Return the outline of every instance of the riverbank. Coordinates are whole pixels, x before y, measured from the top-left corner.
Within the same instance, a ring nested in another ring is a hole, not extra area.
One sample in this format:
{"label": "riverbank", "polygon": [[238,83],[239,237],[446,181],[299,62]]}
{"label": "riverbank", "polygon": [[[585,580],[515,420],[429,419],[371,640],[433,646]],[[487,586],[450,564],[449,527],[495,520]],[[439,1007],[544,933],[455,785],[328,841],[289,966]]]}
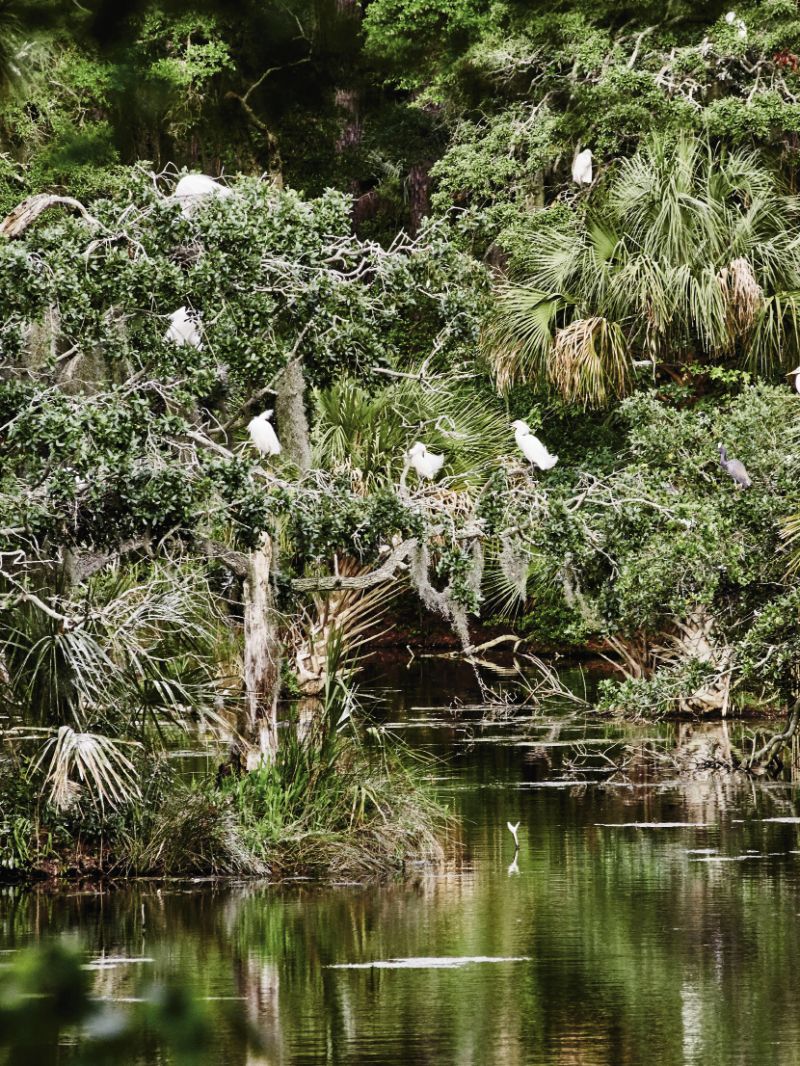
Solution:
{"label": "riverbank", "polygon": [[[268,1042],[270,1060],[284,1065],[326,1063],[334,1040],[340,1062],[512,1062],[563,1063],[566,1045],[584,1062],[638,1066],[643,1062],[720,1066],[737,1060],[793,1066],[800,1032],[790,979],[800,956],[795,924],[800,883],[798,793],[790,781],[763,783],[723,774],[690,779],[654,774],[609,783],[602,754],[656,743],[673,752],[685,742],[687,726],[613,721],[582,713],[521,713],[492,721],[476,708],[452,716],[452,700],[471,706],[473,692],[431,663],[404,673],[405,686],[387,677],[390,722],[412,747],[435,759],[438,792],[449,799],[464,836],[459,861],[424,867],[401,879],[368,884],[271,883],[231,879],[194,883],[136,881],[80,890],[48,884],[0,891],[0,948],[7,963],[32,942],[47,944],[67,931],[81,938],[81,972],[101,1006],[124,1015],[159,982],[192,990],[211,1017],[202,1062],[245,1062],[245,1036],[227,1012],[242,1005]],[[138,1063],[156,1066],[168,1052],[150,1026],[132,1029],[125,1051]],[[508,823],[519,824],[520,853],[516,854]],[[575,773],[576,759],[595,752],[591,764]],[[78,1033],[85,1055],[93,1030]],[[712,736],[715,728],[699,726],[692,732]]]}
{"label": "riverbank", "polygon": [[287,738],[273,766],[242,775],[228,768],[187,778],[164,752],[137,765],[138,792],[124,804],[112,809],[89,800],[61,809],[45,801],[30,780],[24,761],[6,761],[0,779],[0,881],[13,882],[41,880],[102,881],[134,877],[250,876],[277,881],[292,877],[377,879],[402,875],[407,864],[440,863],[454,846],[456,824],[449,810],[434,794],[426,778],[427,766],[375,731],[370,741],[352,736],[339,738],[323,758],[318,747]]}

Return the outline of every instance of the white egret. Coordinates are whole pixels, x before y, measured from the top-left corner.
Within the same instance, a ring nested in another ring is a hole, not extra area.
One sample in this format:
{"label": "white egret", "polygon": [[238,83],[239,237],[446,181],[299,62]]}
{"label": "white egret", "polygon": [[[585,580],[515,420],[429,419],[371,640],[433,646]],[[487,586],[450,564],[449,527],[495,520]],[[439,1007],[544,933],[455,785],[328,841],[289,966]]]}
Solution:
{"label": "white egret", "polygon": [[267,410],[252,419],[248,425],[248,429],[252,442],[259,451],[268,456],[273,456],[281,453],[281,445],[270,421],[273,411]]}
{"label": "white egret", "polygon": [[720,467],[736,482],[738,487],[743,488],[748,488],[753,484],[746,468],[742,462],[735,458],[728,459],[726,448],[720,443],[718,446],[720,457]]}
{"label": "white egret", "polygon": [[730,11],[726,14],[725,19],[726,23],[732,26],[736,26],[738,36],[742,39],[747,39],[747,28],[745,23],[740,17],[739,19],[734,11]]}
{"label": "white egret", "polygon": [[798,367],[786,374],[786,376],[793,379],[793,385],[796,391],[800,394],[800,365]]}
{"label": "white egret", "polygon": [[543,470],[548,470],[555,466],[559,457],[550,453],[546,447],[536,436],[532,434],[527,424],[521,420],[516,420],[511,424],[515,431],[515,439],[518,446],[531,464]]}
{"label": "white egret", "polygon": [[591,184],[593,179],[593,167],[592,162],[593,158],[591,150],[587,148],[582,151],[577,153],[573,161],[572,168],[572,179],[577,184]]}
{"label": "white egret", "polygon": [[515,845],[516,850],[519,850],[518,831],[519,826],[520,822],[513,824],[511,822],[507,822],[507,827],[511,833],[513,837]]}
{"label": "white egret", "polygon": [[417,441],[407,453],[407,457],[420,479],[426,479],[430,480],[436,477],[441,470],[444,463],[444,456],[430,452],[422,442]]}
{"label": "white egret", "polygon": [[179,346],[190,346],[199,350],[203,348],[200,327],[201,316],[196,312],[191,311],[185,305],[168,315],[170,323],[165,335],[165,340]]}
{"label": "white egret", "polygon": [[190,174],[182,177],[177,184],[174,195],[181,206],[182,213],[186,218],[190,218],[199,204],[209,197],[225,198],[232,195],[231,189],[220,184],[209,176],[201,174]]}

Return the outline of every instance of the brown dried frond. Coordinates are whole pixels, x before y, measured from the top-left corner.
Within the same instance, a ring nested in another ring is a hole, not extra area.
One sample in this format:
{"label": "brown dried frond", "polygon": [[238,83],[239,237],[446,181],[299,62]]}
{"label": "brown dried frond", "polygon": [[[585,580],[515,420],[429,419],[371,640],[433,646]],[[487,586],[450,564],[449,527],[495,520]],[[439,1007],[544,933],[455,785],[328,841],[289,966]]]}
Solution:
{"label": "brown dried frond", "polygon": [[749,334],[764,303],[764,293],[747,258],[739,257],[717,273],[717,280],[725,298],[727,326],[732,338],[742,337]]}
{"label": "brown dried frond", "polygon": [[548,370],[550,380],[567,401],[582,404],[585,408],[606,406],[611,398],[624,396],[630,384],[630,362],[627,355],[625,339],[619,326],[600,316],[575,320],[557,332],[549,361]]}

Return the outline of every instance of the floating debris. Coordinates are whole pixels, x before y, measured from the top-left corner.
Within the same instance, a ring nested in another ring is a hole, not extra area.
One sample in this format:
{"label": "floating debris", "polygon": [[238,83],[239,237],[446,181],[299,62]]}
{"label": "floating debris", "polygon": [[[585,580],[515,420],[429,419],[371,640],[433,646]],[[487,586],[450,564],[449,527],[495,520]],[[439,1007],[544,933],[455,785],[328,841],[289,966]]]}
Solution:
{"label": "floating debris", "polygon": [[373,961],[364,963],[352,963],[330,964],[324,968],[346,970],[387,969],[447,969],[458,968],[472,964],[493,964],[532,961],[529,956],[505,957],[468,956],[464,957],[415,957]]}
{"label": "floating debris", "polygon": [[155,961],[152,957],[101,956],[93,959],[82,966],[82,969],[89,970],[101,970],[112,969],[124,965],[151,963]]}
{"label": "floating debris", "polygon": [[786,852],[772,852],[770,853],[750,853],[732,856],[711,855],[699,857],[691,861],[708,863],[719,862],[737,862],[760,859],[768,857],[784,856]]}
{"label": "floating debris", "polygon": [[667,821],[665,822],[636,822],[614,823],[595,823],[595,827],[617,828],[660,829],[683,828],[712,828],[712,823],[683,822],[675,821]]}

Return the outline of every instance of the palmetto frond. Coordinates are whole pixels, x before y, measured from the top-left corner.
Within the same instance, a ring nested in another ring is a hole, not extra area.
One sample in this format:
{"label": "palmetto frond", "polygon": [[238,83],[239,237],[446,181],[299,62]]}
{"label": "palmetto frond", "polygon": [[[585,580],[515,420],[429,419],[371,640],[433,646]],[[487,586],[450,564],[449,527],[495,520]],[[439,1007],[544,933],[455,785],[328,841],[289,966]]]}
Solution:
{"label": "palmetto frond", "polygon": [[630,362],[643,357],[672,363],[737,358],[753,370],[768,371],[797,348],[796,292],[800,291],[800,200],[785,194],[778,180],[753,154],[742,151],[715,151],[709,144],[689,136],[675,139],[654,136],[631,158],[621,163],[606,192],[600,191],[582,231],[562,232],[546,227],[534,234],[520,262],[522,276],[497,287],[495,311],[482,337],[501,389],[520,381],[549,381],[570,401],[594,407],[622,394],[631,383]]}
{"label": "palmetto frond", "polygon": [[547,375],[548,360],[556,329],[557,314],[569,305],[559,294],[549,294],[541,289],[519,285],[507,285],[498,290],[496,310],[484,332],[483,343],[490,353],[498,386],[502,392],[517,382],[538,378]]}
{"label": "palmetto frond", "polygon": [[64,724],[45,743],[33,768],[34,772],[46,766],[47,770],[44,783],[50,802],[60,810],[68,809],[77,801],[85,787],[101,807],[107,806],[116,807],[139,795],[134,766],[122,751],[122,742],[103,735],[76,731]]}
{"label": "palmetto frond", "polygon": [[588,407],[605,407],[612,397],[625,396],[630,380],[630,361],[626,353],[625,339],[619,325],[600,317],[575,320],[556,334],[548,369],[550,379],[564,398],[571,402]]}
{"label": "palmetto frond", "polygon": [[343,379],[328,389],[316,391],[315,464],[323,469],[356,471],[365,489],[378,484],[397,484],[405,462],[406,452],[416,439],[422,439],[431,450],[445,454],[444,476],[457,485],[480,482],[507,440],[508,428],[502,405],[478,397],[470,382],[444,375],[423,383],[406,379],[374,393],[351,379]]}

